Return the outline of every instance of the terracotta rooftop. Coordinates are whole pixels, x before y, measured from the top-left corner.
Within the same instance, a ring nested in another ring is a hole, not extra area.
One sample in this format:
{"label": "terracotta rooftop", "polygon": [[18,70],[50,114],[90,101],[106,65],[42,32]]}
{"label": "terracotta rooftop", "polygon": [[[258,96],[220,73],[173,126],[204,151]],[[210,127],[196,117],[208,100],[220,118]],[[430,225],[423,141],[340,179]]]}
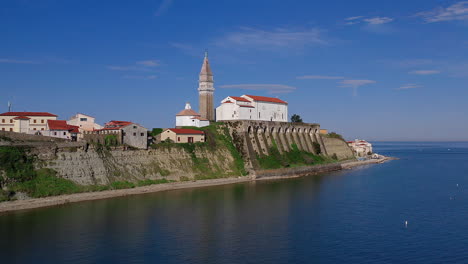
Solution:
{"label": "terracotta rooftop", "polygon": [[134,124],[133,122],[125,121],[119,121],[113,120],[105,124],[105,127],[99,130],[118,130],[129,125]]}
{"label": "terracotta rooftop", "polygon": [[247,102],[251,102],[250,101],[242,97],[230,96],[229,97],[237,101]]}
{"label": "terracotta rooftop", "polygon": [[12,119],[23,120],[28,120],[31,118],[24,116],[18,116]]}
{"label": "terracotta rooftop", "polygon": [[6,112],[1,114],[0,115],[1,116],[45,116],[52,117],[56,117],[58,116],[47,112]]}
{"label": "terracotta rooftop", "polygon": [[47,125],[48,123],[49,130],[64,130],[68,131],[72,133],[79,133],[79,130],[78,126],[76,126],[68,125],[65,120],[47,120]]}
{"label": "terracotta rooftop", "polygon": [[203,135],[204,133],[205,132],[193,129],[174,129],[170,128],[172,129],[168,129],[176,133],[177,134],[198,134]]}
{"label": "terracotta rooftop", "polygon": [[253,100],[258,101],[268,102],[277,103],[286,104],[288,103],[278,98],[268,97],[263,96],[245,95],[246,96],[253,99]]}
{"label": "terracotta rooftop", "polygon": [[175,116],[201,116],[201,115],[194,111],[195,110],[189,109],[185,109],[181,111]]}

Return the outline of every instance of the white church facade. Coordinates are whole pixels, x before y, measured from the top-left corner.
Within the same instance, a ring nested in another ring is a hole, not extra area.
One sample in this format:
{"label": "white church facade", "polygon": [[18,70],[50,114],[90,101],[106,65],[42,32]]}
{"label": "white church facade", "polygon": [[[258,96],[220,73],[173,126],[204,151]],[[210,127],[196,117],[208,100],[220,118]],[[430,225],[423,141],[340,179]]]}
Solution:
{"label": "white church facade", "polygon": [[221,101],[221,105],[216,108],[216,121],[245,120],[267,121],[284,122],[288,122],[288,103],[278,98],[249,95],[242,95],[241,97],[229,96]]}
{"label": "white church facade", "polygon": [[208,119],[204,118],[198,113],[191,109],[190,103],[186,103],[185,109],[179,112],[176,116],[176,127],[187,127],[185,126],[203,127],[208,126],[210,123]]}

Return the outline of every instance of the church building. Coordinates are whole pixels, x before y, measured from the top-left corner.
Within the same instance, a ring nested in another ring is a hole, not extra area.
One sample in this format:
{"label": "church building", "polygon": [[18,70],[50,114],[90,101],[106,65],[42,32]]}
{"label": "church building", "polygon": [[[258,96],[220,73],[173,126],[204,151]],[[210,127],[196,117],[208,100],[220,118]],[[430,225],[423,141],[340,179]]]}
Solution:
{"label": "church building", "polygon": [[288,122],[288,103],[278,98],[250,95],[242,95],[241,97],[229,96],[221,101],[221,105],[216,108],[216,121],[242,120],[271,121],[280,122]]}
{"label": "church building", "polygon": [[185,109],[179,112],[176,116],[176,127],[192,126],[199,127],[204,127],[209,125],[210,123],[208,119],[204,118],[202,118],[200,114],[191,109],[191,105],[187,102],[185,106]]}

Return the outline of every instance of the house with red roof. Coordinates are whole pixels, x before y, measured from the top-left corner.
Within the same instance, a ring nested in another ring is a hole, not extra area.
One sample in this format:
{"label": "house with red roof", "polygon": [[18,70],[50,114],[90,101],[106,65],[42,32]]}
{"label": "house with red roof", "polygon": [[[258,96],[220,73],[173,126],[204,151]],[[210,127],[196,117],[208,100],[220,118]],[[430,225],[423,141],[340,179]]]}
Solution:
{"label": "house with red roof", "polygon": [[170,140],[175,143],[188,143],[205,142],[205,133],[202,131],[197,130],[193,129],[186,129],[168,128],[170,129],[165,129],[160,135],[160,141],[165,141]]}
{"label": "house with red roof", "polygon": [[79,127],[77,126],[69,125],[66,120],[48,120],[46,125],[46,129],[44,131],[40,131],[40,132],[43,136],[47,136],[59,138],[68,139],[72,141],[77,141],[79,132]]}
{"label": "house with red roof", "polygon": [[114,142],[118,144],[122,144],[137,148],[143,149],[147,149],[148,143],[148,129],[136,123],[128,121],[121,121],[113,120],[105,124],[104,128],[91,131],[84,131],[84,139],[90,143],[94,143],[105,144],[109,140],[116,141]]}
{"label": "house with red roof", "polygon": [[0,130],[5,131],[10,131],[19,133],[34,134],[44,130],[45,132],[48,120],[56,120],[58,116],[47,112],[6,112],[0,114]]}
{"label": "house with red roof", "polygon": [[190,103],[186,102],[185,109],[179,112],[176,116],[176,127],[180,128],[183,127],[187,126],[202,127],[208,126],[210,123],[208,119],[204,118],[202,118],[200,114],[195,111],[191,108]]}
{"label": "house with red roof", "polygon": [[348,146],[352,149],[356,157],[364,157],[369,155],[369,153],[373,154],[372,144],[364,140],[356,139],[353,141],[349,141],[347,142]]}
{"label": "house with red roof", "polygon": [[239,97],[235,96],[229,96],[222,100],[220,106],[216,108],[216,120],[219,121],[242,120],[268,121],[281,122],[288,122],[288,103],[278,98],[252,95],[243,95]]}

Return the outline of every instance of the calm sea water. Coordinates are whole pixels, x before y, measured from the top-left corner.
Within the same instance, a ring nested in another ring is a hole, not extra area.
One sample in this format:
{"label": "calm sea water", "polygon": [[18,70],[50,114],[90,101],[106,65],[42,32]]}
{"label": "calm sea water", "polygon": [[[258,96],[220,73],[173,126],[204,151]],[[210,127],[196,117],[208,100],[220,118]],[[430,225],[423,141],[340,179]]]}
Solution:
{"label": "calm sea water", "polygon": [[64,206],[0,215],[0,258],[2,263],[426,263],[468,263],[468,143],[427,143],[375,142],[375,150],[380,153],[401,158],[397,161],[313,177],[232,185],[188,190],[182,190],[74,204]]}

